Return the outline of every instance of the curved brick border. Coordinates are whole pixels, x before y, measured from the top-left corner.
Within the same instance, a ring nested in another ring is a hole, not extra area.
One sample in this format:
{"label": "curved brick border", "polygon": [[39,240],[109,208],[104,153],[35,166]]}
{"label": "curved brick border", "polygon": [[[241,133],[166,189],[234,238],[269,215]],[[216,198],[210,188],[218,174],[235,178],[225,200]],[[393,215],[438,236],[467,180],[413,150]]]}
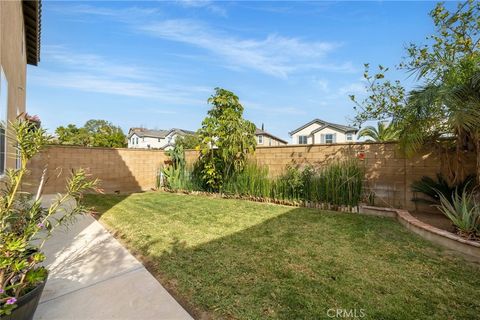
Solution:
{"label": "curved brick border", "polygon": [[474,260],[480,262],[480,242],[467,240],[450,232],[437,228],[421,221],[414,217],[407,210],[367,206],[361,206],[359,212],[360,214],[381,216],[395,218],[408,229],[426,239],[444,247],[450,249]]}

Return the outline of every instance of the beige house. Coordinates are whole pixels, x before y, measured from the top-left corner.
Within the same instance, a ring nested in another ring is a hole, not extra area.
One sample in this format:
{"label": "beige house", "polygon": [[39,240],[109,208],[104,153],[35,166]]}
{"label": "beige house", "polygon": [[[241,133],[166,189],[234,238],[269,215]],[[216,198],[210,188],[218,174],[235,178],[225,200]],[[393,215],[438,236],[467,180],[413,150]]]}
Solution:
{"label": "beige house", "polygon": [[15,0],[13,1],[0,1],[0,124],[0,175],[4,172],[6,167],[15,167],[17,164],[17,157],[14,147],[9,143],[6,134],[6,126],[8,122],[15,120],[17,116],[26,111],[26,64],[37,65],[40,59],[40,45],[41,3],[38,1],[23,1]]}
{"label": "beige house", "polygon": [[130,128],[128,135],[128,148],[155,149],[171,150],[175,145],[175,141],[178,136],[182,136],[190,134],[194,134],[194,132],[192,131],[174,128],[169,130],[152,130],[144,128]]}
{"label": "beige house", "polygon": [[332,123],[319,119],[315,119],[289,133],[292,138],[292,144],[323,144],[342,143],[355,142],[358,129],[343,125]]}
{"label": "beige house", "polygon": [[271,134],[261,129],[257,128],[255,133],[257,141],[257,146],[260,147],[277,146],[286,145],[287,143],[288,142]]}

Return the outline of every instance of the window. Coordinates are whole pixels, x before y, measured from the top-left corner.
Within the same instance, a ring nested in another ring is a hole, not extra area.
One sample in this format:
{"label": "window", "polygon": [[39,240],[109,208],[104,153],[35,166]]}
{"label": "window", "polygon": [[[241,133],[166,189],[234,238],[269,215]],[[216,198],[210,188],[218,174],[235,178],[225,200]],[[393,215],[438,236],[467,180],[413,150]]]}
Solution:
{"label": "window", "polygon": [[138,136],[136,139],[136,144],[138,144],[139,143]]}
{"label": "window", "polygon": [[348,141],[352,141],[353,140],[353,136],[352,133],[347,133],[346,136],[346,140]]}
{"label": "window", "polygon": [[302,136],[298,136],[298,143],[301,144],[307,144],[307,136],[303,135]]}
{"label": "window", "polygon": [[0,174],[4,174],[5,170],[6,162],[6,129],[7,121],[8,99],[8,83],[4,72],[2,67],[0,67]]}
{"label": "window", "polygon": [[258,144],[263,144],[263,135],[259,135],[257,136],[258,142]]}
{"label": "window", "polygon": [[332,134],[325,134],[325,143],[328,144],[332,144],[334,141],[334,135]]}
{"label": "window", "polygon": [[158,138],[158,142],[161,142],[161,138]]}

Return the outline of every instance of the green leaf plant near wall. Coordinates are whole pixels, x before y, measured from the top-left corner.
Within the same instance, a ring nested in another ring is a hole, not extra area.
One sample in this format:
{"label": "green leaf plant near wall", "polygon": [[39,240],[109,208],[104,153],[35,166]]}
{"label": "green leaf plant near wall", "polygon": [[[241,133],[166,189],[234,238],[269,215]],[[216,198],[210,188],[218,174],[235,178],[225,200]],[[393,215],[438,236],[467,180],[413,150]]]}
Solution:
{"label": "green leaf plant near wall", "polygon": [[[296,205],[313,206],[330,209],[349,208],[353,211],[359,204],[363,196],[363,184],[364,170],[357,159],[340,160],[321,167],[308,166],[300,167],[292,164],[287,166],[281,176],[274,178],[269,177],[268,167],[259,165],[252,161],[247,162],[243,169],[227,179],[218,193],[227,196],[238,197],[260,201],[270,201]],[[172,191],[195,191],[204,192],[209,191],[207,187],[202,187],[201,179],[194,166],[181,168],[170,165],[163,168],[166,189]]]}

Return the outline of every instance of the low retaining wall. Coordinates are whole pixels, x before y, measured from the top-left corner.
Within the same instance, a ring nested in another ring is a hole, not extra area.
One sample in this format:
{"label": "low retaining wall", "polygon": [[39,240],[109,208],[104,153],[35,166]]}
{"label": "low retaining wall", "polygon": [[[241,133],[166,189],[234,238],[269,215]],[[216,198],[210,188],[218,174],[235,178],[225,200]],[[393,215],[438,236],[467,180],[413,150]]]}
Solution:
{"label": "low retaining wall", "polygon": [[480,263],[480,242],[467,240],[450,232],[437,228],[421,221],[414,217],[407,210],[386,208],[367,206],[360,206],[359,214],[381,216],[395,218],[408,229],[422,237],[430,241],[476,261]]}

